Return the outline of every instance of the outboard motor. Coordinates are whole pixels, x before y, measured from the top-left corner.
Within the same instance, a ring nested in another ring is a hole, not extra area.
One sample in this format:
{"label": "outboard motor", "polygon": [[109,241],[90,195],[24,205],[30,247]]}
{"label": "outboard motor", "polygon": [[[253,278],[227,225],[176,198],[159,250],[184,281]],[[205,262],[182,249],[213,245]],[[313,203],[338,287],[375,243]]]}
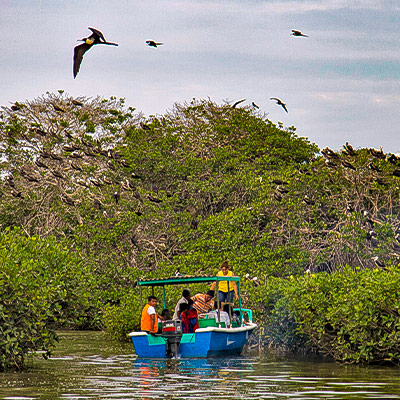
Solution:
{"label": "outboard motor", "polygon": [[179,353],[179,347],[182,336],[182,326],[180,320],[170,320],[162,322],[162,332],[161,336],[167,339],[167,345],[166,356],[171,358],[173,357],[177,357]]}

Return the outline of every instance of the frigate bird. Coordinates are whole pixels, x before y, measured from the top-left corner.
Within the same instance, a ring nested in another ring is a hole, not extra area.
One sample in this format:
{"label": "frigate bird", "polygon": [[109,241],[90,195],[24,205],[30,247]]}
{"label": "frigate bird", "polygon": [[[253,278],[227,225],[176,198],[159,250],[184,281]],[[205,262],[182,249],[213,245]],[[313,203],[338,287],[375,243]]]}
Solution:
{"label": "frigate bird", "polygon": [[88,37],[79,40],[84,42],[74,48],[73,67],[73,71],[74,77],[75,79],[79,71],[82,60],[84,55],[93,45],[100,44],[118,46],[118,43],[107,42],[104,37],[102,33],[98,30],[94,28],[89,27],[88,29],[92,31],[92,34]]}
{"label": "frigate bird", "polygon": [[288,113],[288,111],[285,103],[282,102],[279,98],[271,97],[270,100],[275,100],[277,105],[278,105],[282,106],[284,110]]}
{"label": "frigate bird", "polygon": [[232,108],[234,108],[239,104],[245,101],[247,99],[242,99],[240,100],[235,102],[232,106]]}
{"label": "frigate bird", "polygon": [[156,42],[152,40],[146,40],[146,44],[150,47],[152,47],[156,48],[160,45],[162,45],[164,44],[160,42]]}
{"label": "frigate bird", "polygon": [[343,166],[349,169],[355,170],[356,168],[349,162],[345,160],[342,160],[341,162]]}
{"label": "frigate bird", "polygon": [[382,172],[380,168],[375,165],[374,163],[370,162],[368,165],[369,168],[373,171],[378,172]]}
{"label": "frigate bird", "polygon": [[292,29],[292,33],[291,35],[298,37],[307,37],[309,36],[302,33],[302,32],[298,30]]}
{"label": "frigate bird", "polygon": [[257,109],[259,109],[259,106],[254,102],[252,102],[252,106]]}

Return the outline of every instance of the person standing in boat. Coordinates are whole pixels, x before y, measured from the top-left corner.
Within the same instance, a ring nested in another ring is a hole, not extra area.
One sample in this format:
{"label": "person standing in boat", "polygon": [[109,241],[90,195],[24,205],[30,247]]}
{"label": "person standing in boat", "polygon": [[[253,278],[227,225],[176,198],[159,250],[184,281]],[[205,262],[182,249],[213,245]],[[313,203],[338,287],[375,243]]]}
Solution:
{"label": "person standing in boat", "polygon": [[145,305],[142,311],[141,318],[141,329],[142,331],[146,331],[150,333],[157,333],[158,327],[158,322],[155,307],[157,304],[157,299],[156,297],[152,295],[148,297],[148,304]]}
{"label": "person standing in boat", "polygon": [[190,298],[191,294],[190,290],[188,289],[184,289],[182,292],[182,297],[178,302],[175,308],[173,319],[176,320],[180,319],[180,304],[186,303],[187,304]]}
{"label": "person standing in boat", "polygon": [[[235,295],[235,298],[238,299],[238,292],[236,282],[220,281],[218,287],[218,291],[219,301],[221,304],[221,310],[225,303],[233,303],[233,295]],[[227,276],[232,277],[234,276],[233,272],[229,270],[229,265],[228,261],[224,261],[221,266],[221,271],[217,272],[217,276]],[[216,287],[216,282],[213,282],[210,288],[211,291]]]}
{"label": "person standing in boat", "polygon": [[210,290],[205,294],[199,293],[192,297],[193,302],[193,307],[197,310],[198,314],[201,314],[210,312],[213,308],[213,299],[215,295],[215,291],[214,290]]}

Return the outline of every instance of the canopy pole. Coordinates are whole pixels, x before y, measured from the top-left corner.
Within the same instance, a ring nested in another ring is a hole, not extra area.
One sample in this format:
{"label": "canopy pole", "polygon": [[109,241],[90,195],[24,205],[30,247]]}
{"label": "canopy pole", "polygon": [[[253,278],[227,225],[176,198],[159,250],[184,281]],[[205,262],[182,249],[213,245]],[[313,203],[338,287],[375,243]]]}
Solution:
{"label": "canopy pole", "polygon": [[163,285],[163,308],[166,309],[166,298],[165,285]]}
{"label": "canopy pole", "polygon": [[139,287],[140,291],[140,312],[142,312],[143,308],[142,293],[142,288],[141,286]]}
{"label": "canopy pole", "polygon": [[240,287],[240,283],[238,280],[237,285],[238,291],[239,303],[239,307],[240,317],[241,325],[243,325],[244,319],[242,310],[241,297]]}
{"label": "canopy pole", "polygon": [[217,305],[218,311],[217,309],[218,321],[218,326],[221,327],[220,314],[220,307],[219,290],[219,282],[217,279],[216,283],[216,287]]}

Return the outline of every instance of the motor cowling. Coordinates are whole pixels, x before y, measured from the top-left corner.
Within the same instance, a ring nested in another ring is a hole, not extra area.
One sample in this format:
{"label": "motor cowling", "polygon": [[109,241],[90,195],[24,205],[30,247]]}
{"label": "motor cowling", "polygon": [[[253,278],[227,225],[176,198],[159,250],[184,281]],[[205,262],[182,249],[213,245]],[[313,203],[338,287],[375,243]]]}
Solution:
{"label": "motor cowling", "polygon": [[179,347],[182,336],[182,325],[180,320],[169,320],[167,321],[163,321],[162,326],[162,331],[161,336],[167,339],[167,347],[166,354],[168,358],[177,357],[179,353]]}

